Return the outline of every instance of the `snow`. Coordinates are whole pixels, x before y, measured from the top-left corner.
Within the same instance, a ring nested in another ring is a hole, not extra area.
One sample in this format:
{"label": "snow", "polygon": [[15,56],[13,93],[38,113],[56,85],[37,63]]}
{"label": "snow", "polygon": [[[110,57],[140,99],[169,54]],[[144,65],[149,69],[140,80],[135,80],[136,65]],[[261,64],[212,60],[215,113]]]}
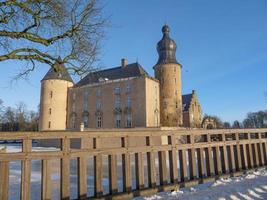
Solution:
{"label": "snow", "polygon": [[157,200],[161,199],[162,200],[189,200],[193,199],[196,200],[215,200],[213,199],[222,200],[230,199],[233,200],[262,200],[267,199],[267,173],[266,169],[262,168],[255,171],[250,171],[246,172],[243,176],[237,177],[233,177],[224,179],[220,179],[213,183],[208,183],[202,184],[189,188],[182,188],[179,190],[172,192],[163,192],[147,197],[137,197],[132,200]]}
{"label": "snow", "polygon": [[[241,177],[231,177],[233,178],[220,179],[213,183],[208,183],[202,184],[189,188],[182,188],[179,190],[172,192],[163,192],[147,197],[137,197],[132,200],[189,200],[193,199],[196,200],[211,200],[215,199],[220,200],[224,200],[228,199],[235,200],[248,200],[267,199],[267,170],[263,168],[255,171],[249,171]],[[9,182],[10,192],[9,199],[14,200],[19,199],[19,193],[21,181],[21,161],[15,161],[10,163],[10,184]],[[41,187],[41,164],[40,160],[32,160],[31,187],[31,199],[34,200],[40,199]],[[58,159],[52,160],[52,175],[51,177],[52,199],[59,199],[59,195],[60,163]],[[77,163],[74,158],[71,162],[71,173],[70,177],[71,185],[71,198],[77,198],[77,170],[76,172]],[[88,163],[88,195],[91,196],[94,190],[93,181],[94,183],[93,172],[93,162],[92,158],[89,158]],[[21,152],[21,144],[7,144],[5,149],[9,152]],[[108,174],[104,171],[103,184],[105,194],[108,190]],[[57,151],[60,149],[52,148],[42,148],[33,146],[33,151],[38,151],[42,150],[51,151]],[[120,192],[122,189],[122,177],[119,175],[118,183]],[[107,164],[107,158],[105,158],[103,164]],[[0,149],[6,145],[2,144],[1,143]]]}

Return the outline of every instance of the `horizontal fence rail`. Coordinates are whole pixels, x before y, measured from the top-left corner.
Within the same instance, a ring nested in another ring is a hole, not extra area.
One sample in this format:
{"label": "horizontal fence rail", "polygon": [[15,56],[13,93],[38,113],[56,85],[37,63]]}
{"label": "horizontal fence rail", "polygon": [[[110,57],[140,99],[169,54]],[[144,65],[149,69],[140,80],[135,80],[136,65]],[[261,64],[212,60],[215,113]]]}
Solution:
{"label": "horizontal fence rail", "polygon": [[[30,199],[32,160],[39,160],[41,164],[41,199],[48,200],[52,198],[51,173],[53,159],[60,159],[60,199],[70,199],[72,185],[70,180],[71,168],[71,160],[76,158],[77,182],[77,199],[129,199],[135,196],[151,194],[160,191],[171,190],[214,180],[219,177],[240,175],[245,170],[256,168],[267,165],[267,129],[192,130],[128,130],[73,132],[6,132],[0,133],[0,141],[22,141],[22,147],[21,152],[8,152],[0,149],[0,200],[7,200],[9,195],[9,170],[11,161],[21,161],[21,176],[20,199],[25,200]],[[94,192],[93,196],[88,196],[88,159],[91,155],[93,159],[93,184]],[[32,142],[47,146],[51,145],[60,147],[59,149],[50,151],[43,150],[33,151]],[[108,175],[108,193],[103,193],[103,178],[105,169]],[[119,191],[119,182],[121,172],[121,178],[122,190]],[[107,168],[103,160],[107,156]]]}

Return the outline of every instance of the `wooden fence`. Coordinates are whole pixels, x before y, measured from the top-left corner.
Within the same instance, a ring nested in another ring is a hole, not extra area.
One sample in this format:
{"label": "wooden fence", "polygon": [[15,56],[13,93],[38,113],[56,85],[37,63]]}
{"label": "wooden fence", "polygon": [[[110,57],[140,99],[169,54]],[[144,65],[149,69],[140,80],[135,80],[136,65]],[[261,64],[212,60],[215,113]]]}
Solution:
{"label": "wooden fence", "polygon": [[[0,151],[0,199],[4,200],[8,199],[9,184],[9,166],[11,161],[21,161],[21,178],[20,199],[25,200],[30,199],[31,172],[31,160],[41,160],[41,199],[46,200],[51,199],[51,171],[50,162],[54,159],[60,159],[60,193],[61,199],[70,199],[70,159],[77,159],[77,177],[78,175],[77,187],[78,199],[129,199],[135,196],[152,194],[160,191],[171,190],[192,185],[214,180],[219,177],[240,175],[245,170],[259,167],[267,165],[267,129],[211,130],[134,130],[126,129],[128,130],[104,131],[72,132],[22,132],[16,133],[8,132],[0,133],[0,140],[22,140],[22,152],[10,152]],[[60,141],[61,147],[59,151],[32,151],[32,141],[49,141],[52,139]],[[94,194],[91,198],[87,196],[87,180],[88,176],[87,172],[88,156],[93,156],[94,176]],[[109,194],[103,194],[103,156],[108,156],[108,175]],[[118,192],[118,157],[121,157],[122,181],[123,191]],[[135,171],[135,177],[132,176],[132,170]],[[136,185],[132,185],[133,178]],[[81,145],[77,149],[77,144]]]}

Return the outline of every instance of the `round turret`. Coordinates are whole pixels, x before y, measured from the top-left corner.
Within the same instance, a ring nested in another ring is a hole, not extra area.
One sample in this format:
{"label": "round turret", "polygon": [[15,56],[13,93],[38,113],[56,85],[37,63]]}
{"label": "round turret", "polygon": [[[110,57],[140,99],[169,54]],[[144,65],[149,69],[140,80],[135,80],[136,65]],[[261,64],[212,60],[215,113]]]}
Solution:
{"label": "round turret", "polygon": [[39,131],[58,130],[66,130],[67,108],[67,102],[68,88],[73,86],[73,82],[68,72],[63,64],[55,63],[55,67],[50,69],[41,81],[41,87],[40,108]]}
{"label": "round turret", "polygon": [[170,38],[169,35],[170,30],[169,26],[165,25],[162,28],[163,38],[157,43],[157,49],[159,56],[157,64],[154,66],[155,76],[159,81],[160,85],[160,120],[162,126],[182,126],[182,110],[181,79],[181,65],[177,62],[176,57],[176,45],[175,41]]}

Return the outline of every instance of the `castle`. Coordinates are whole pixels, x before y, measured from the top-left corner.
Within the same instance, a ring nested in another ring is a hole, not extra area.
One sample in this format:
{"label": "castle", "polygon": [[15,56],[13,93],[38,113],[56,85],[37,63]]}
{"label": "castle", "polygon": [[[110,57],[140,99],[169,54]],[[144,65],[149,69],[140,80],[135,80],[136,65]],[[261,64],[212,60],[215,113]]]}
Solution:
{"label": "castle", "polygon": [[158,127],[162,126],[173,127],[201,127],[202,117],[202,110],[195,91],[193,90],[191,94],[182,95],[182,90],[181,71],[182,65],[177,62],[176,57],[176,42],[169,37],[170,28],[165,24],[162,28],[163,38],[157,43],[157,49],[159,56],[157,63],[153,68],[155,73],[155,77],[150,76],[138,62],[129,64],[127,59],[122,59],[120,66],[103,70],[92,72],[75,84],[65,68],[63,64],[55,63],[60,70],[56,72],[51,68],[44,77],[41,82],[40,114],[39,131],[60,130],[78,130],[82,127],[87,128],[119,128],[142,127]]}

